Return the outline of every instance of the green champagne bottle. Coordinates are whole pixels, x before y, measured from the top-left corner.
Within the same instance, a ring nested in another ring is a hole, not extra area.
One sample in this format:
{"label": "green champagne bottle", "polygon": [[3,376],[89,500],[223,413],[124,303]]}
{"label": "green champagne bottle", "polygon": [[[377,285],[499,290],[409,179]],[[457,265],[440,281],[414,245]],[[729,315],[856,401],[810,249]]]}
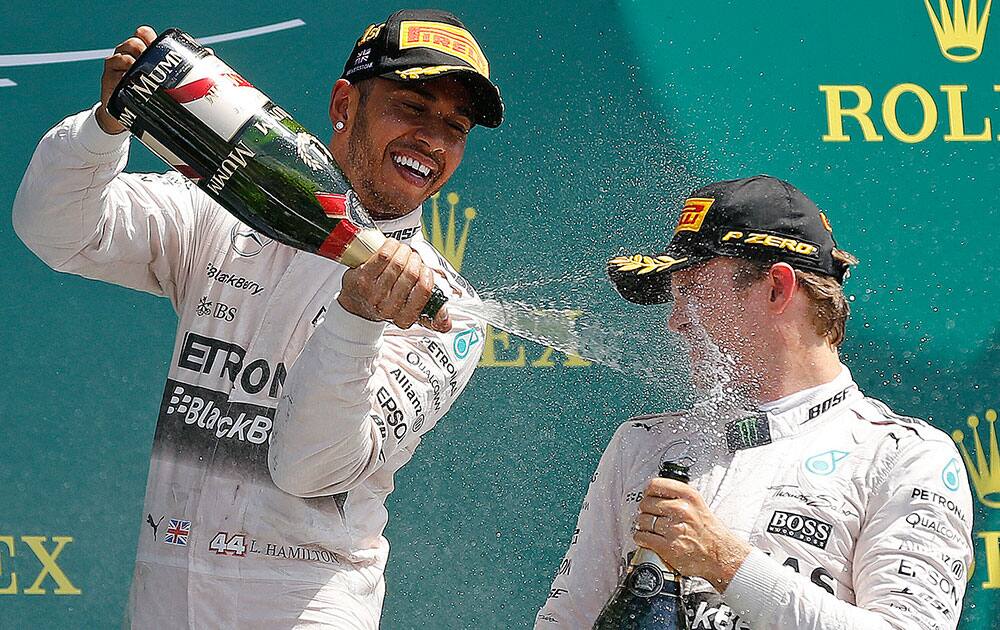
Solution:
{"label": "green champagne bottle", "polygon": [[[276,241],[355,267],[365,263],[386,240],[360,202],[324,144],[214,54],[178,28],[164,31],[127,71],[109,99],[108,111],[147,147],[247,225]],[[423,312],[432,318],[448,299],[436,287]]]}
{"label": "green champagne bottle", "polygon": [[[633,556],[624,577],[594,623],[593,630],[688,630],[689,626],[683,601],[682,577],[670,567],[652,550],[639,547]],[[689,467],[675,462],[662,462],[658,476],[689,483]]]}

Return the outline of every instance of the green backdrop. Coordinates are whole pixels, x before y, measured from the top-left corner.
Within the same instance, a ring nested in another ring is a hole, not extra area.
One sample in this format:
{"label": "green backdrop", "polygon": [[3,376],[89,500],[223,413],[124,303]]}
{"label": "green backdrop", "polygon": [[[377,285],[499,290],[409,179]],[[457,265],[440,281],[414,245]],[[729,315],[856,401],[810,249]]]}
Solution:
{"label": "green backdrop", "polygon": [[[1000,34],[987,30],[978,60],[959,62],[945,57],[923,2],[595,2],[512,2],[437,2],[462,16],[485,48],[507,104],[507,121],[499,130],[474,130],[464,164],[431,211],[457,210],[459,239],[469,220],[462,270],[472,283],[501,296],[597,312],[625,341],[622,372],[580,362],[504,334],[491,334],[483,364],[462,398],[398,476],[397,492],[389,499],[391,551],[384,622],[385,628],[516,628],[530,625],[570,536],[586,483],[617,423],[638,412],[680,407],[684,401],[683,359],[663,328],[664,310],[633,308],[618,300],[602,279],[603,261],[612,254],[666,241],[685,192],[704,181],[765,172],[792,180],[826,210],[841,244],[863,260],[847,285],[855,309],[843,355],[863,389],[906,414],[925,417],[949,433],[960,429],[976,470],[975,570],[971,575],[962,628],[995,628],[1000,606],[1000,457],[992,427],[1000,397],[1000,316],[996,311],[1000,108]],[[176,321],[167,301],[51,271],[25,250],[6,220],[0,222],[3,352],[0,404],[0,627],[115,627],[120,622],[133,560],[152,433]],[[14,66],[18,55],[111,48],[141,22],[207,36],[300,19],[304,25],[213,45],[220,55],[322,137],[330,132],[326,113],[329,90],[361,28],[402,6],[385,2],[142,3],[53,0],[43,5],[17,0],[4,6],[0,30],[0,206],[9,207],[36,140],[54,123],[98,99],[101,60]],[[162,171],[162,164],[135,143],[129,169]],[[982,419],[977,444],[967,417]]]}

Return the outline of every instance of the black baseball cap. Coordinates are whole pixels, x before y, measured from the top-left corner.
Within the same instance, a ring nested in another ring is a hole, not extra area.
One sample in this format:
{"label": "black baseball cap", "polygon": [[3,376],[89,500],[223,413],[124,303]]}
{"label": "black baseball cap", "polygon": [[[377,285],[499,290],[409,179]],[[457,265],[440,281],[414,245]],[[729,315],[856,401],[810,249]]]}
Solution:
{"label": "black baseball cap", "polygon": [[376,77],[399,81],[421,81],[447,75],[452,75],[463,80],[469,88],[473,102],[474,123],[493,128],[499,126],[503,119],[503,104],[498,87],[490,80],[488,60],[474,37],[453,14],[439,10],[426,9],[422,10],[404,10],[394,13],[383,23],[369,25],[358,40],[348,59],[341,77],[353,83]]}
{"label": "black baseball cap", "polygon": [[736,257],[767,265],[785,261],[794,268],[830,276],[843,283],[849,267],[835,260],[833,254],[836,245],[828,219],[810,199],[788,182],[764,174],[748,178],[715,182],[693,191],[685,202],[671,242],[662,254],[614,257],[608,263],[608,273],[615,288],[625,299],[640,304],[660,304],[671,300],[670,274],[720,256]]}

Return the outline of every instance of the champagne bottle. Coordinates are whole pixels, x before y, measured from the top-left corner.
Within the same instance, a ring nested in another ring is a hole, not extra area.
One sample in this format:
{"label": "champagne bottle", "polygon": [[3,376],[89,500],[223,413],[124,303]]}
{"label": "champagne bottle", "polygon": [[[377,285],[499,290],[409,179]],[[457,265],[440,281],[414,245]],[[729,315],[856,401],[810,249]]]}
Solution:
{"label": "champagne bottle", "polygon": [[[689,630],[682,596],[682,577],[670,567],[652,550],[639,547],[633,556],[622,580],[596,620],[593,630]],[[662,463],[658,476],[689,483],[688,466],[669,461]]]}
{"label": "champagne bottle", "polygon": [[[355,267],[365,263],[386,240],[359,201],[325,145],[223,61],[177,28],[164,31],[127,71],[109,99],[108,111],[147,147],[247,225],[278,242]],[[448,299],[437,287],[422,312],[432,318]]]}

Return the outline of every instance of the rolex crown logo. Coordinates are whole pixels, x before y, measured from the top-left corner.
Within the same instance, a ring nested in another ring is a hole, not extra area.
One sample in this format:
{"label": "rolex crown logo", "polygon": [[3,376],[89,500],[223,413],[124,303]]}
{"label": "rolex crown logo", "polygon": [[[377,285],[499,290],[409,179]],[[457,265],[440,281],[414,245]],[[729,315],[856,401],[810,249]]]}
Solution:
{"label": "rolex crown logo", "polygon": [[426,225],[424,227],[424,235],[439,252],[460,272],[469,235],[470,225],[477,214],[476,209],[467,206],[464,211],[465,220],[459,236],[456,221],[457,207],[461,196],[454,192],[446,194],[446,200],[449,207],[446,228],[442,230],[442,223],[440,203],[441,193],[436,193],[431,198],[431,229],[428,237]]}
{"label": "rolex crown logo", "polygon": [[960,430],[952,431],[952,438],[958,446],[970,475],[980,501],[985,505],[992,508],[1000,508],[1000,450],[996,431],[997,411],[991,408],[985,412],[985,417],[989,425],[989,450],[988,455],[984,450],[978,429],[981,420],[976,415],[970,415],[967,420],[967,424],[973,433],[975,459],[974,461],[964,443],[964,433]]}
{"label": "rolex crown logo", "polygon": [[978,10],[978,0],[969,0],[969,7],[965,8],[965,0],[953,0],[953,8],[949,10],[947,0],[938,0],[939,12],[934,11],[931,0],[925,0],[925,4],[942,53],[949,60],[960,63],[972,62],[978,58],[982,52],[992,0],[987,0],[981,16]]}

